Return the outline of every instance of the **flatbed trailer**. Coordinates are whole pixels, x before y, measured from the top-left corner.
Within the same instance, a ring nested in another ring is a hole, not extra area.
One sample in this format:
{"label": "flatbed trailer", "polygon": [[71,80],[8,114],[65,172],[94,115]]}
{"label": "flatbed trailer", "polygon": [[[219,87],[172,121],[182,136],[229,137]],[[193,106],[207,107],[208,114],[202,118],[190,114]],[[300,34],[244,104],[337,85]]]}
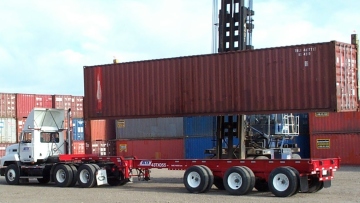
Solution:
{"label": "flatbed trailer", "polygon": [[[131,158],[126,158],[119,156],[74,155],[60,155],[58,165],[74,165],[77,169],[77,180],[81,187],[91,187],[96,184],[86,184],[89,182],[94,182],[96,171],[100,169],[105,169],[107,173],[107,178],[109,185],[122,185],[129,181],[132,177],[137,177],[144,180],[150,180],[150,169],[155,168],[159,169],[178,170],[185,170],[183,180],[186,189],[192,193],[207,193],[213,184],[219,189],[226,190],[232,195],[246,195],[255,188],[259,191],[271,191],[275,196],[282,197],[286,197],[291,196],[299,192],[313,193],[331,186],[331,181],[334,177],[334,172],[339,168],[340,158],[318,159],[285,159],[251,160],[246,159],[242,160],[228,159],[155,159],[155,160]],[[84,170],[82,166],[90,164],[95,165],[96,170]],[[57,173],[57,171],[53,171],[53,175]],[[81,179],[82,175],[87,178]],[[56,175],[54,175],[55,183],[56,181]],[[65,180],[70,183],[72,180]]]}

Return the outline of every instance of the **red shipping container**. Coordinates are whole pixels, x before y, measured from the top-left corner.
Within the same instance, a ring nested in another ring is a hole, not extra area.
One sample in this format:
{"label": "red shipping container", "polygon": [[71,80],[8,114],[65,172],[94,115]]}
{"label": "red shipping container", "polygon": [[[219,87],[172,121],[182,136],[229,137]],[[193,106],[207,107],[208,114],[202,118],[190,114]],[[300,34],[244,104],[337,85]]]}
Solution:
{"label": "red shipping container", "polygon": [[116,144],[117,151],[117,155],[125,157],[131,157],[135,156],[140,159],[184,159],[184,139],[145,139],[143,140],[118,140]]}
{"label": "red shipping container", "polygon": [[116,141],[97,141],[93,140],[95,141],[85,141],[85,153],[88,154],[92,154],[102,156],[116,156]]}
{"label": "red shipping container", "polygon": [[32,109],[36,107],[47,108],[52,108],[52,95],[47,95],[27,94],[16,94],[16,104],[17,118],[24,118],[28,116]]}
{"label": "red shipping container", "polygon": [[318,112],[316,113],[309,113],[309,129],[311,134],[332,133],[353,133],[360,132],[360,112],[341,112],[335,113],[329,112],[331,113],[325,112]]}
{"label": "red shipping container", "polygon": [[72,118],[83,118],[83,96],[72,96],[71,109]]}
{"label": "red shipping container", "polygon": [[7,118],[15,118],[16,116],[16,94],[4,93],[0,93],[0,117]]}
{"label": "red shipping container", "polygon": [[[115,120],[110,120],[112,119],[108,120],[92,120],[88,123],[90,123],[90,126],[85,124],[86,125],[85,128],[89,127],[90,129],[90,138],[89,140],[89,136],[85,135],[85,140],[88,141],[97,141],[95,140],[107,141],[116,139],[116,135]],[[87,133],[86,129],[85,132],[86,133]]]}
{"label": "red shipping container", "polygon": [[4,156],[5,156],[6,150],[7,147],[15,143],[0,143],[0,158]]}
{"label": "red shipping container", "polygon": [[72,154],[85,154],[85,142],[83,141],[73,141],[72,144],[73,148],[72,146]]}
{"label": "red shipping container", "polygon": [[357,51],[355,45],[332,41],[332,42],[298,45],[254,50],[238,51],[215,54],[113,64],[84,67],[84,119],[124,118],[161,117],[200,115],[248,114],[267,113],[295,113],[314,111],[341,112],[356,111],[358,107],[357,86]]}
{"label": "red shipping container", "polygon": [[310,134],[310,140],[311,158],[319,158],[340,157],[341,159],[341,164],[356,165],[360,165],[360,150],[359,146],[360,140],[360,133],[352,133],[348,134]]}

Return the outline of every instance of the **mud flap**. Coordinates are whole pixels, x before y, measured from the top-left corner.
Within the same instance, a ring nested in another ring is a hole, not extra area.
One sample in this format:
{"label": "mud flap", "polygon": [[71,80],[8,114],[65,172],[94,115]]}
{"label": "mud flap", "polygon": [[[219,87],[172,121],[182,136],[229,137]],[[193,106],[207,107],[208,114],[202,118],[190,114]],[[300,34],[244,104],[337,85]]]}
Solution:
{"label": "mud flap", "polygon": [[331,180],[326,180],[328,181],[323,181],[324,187],[324,188],[328,188],[331,187]]}
{"label": "mud flap", "polygon": [[309,189],[308,180],[308,176],[306,175],[304,176],[300,176],[300,191],[303,192],[307,192]]}
{"label": "mud flap", "polygon": [[106,171],[105,169],[99,169],[96,174],[96,179],[98,187],[100,185],[108,184],[107,180],[107,176]]}

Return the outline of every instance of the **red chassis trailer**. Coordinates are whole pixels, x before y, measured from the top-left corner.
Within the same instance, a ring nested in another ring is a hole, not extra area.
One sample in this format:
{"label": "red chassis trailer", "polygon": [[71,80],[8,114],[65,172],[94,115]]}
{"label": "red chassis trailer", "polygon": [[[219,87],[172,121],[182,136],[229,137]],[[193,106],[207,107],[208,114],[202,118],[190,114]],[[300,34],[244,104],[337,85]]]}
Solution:
{"label": "red chassis trailer", "polygon": [[334,177],[334,173],[339,167],[340,158],[318,159],[293,159],[289,160],[281,159],[248,160],[220,159],[164,159],[148,160],[133,158],[126,158],[119,156],[76,155],[60,155],[60,162],[63,164],[75,164],[79,165],[88,163],[95,164],[106,169],[109,174],[107,182],[111,185],[122,185],[129,181],[131,177],[136,176],[145,180],[150,180],[150,169],[155,168],[173,170],[185,170],[183,179],[185,187],[189,192],[196,193],[205,193],[214,185],[219,189],[226,190],[232,195],[245,195],[255,188],[259,191],[271,191],[275,196],[282,197],[292,196],[298,192],[314,193],[325,187],[331,187],[331,181]]}

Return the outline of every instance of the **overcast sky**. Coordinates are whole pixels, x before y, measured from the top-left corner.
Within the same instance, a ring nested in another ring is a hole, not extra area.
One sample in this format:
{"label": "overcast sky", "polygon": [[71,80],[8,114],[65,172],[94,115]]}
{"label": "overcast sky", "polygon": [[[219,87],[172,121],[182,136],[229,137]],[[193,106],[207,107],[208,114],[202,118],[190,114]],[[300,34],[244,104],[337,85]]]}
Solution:
{"label": "overcast sky", "polygon": [[[114,56],[122,62],[203,54],[212,53],[212,0],[34,0],[0,0],[0,93],[67,94],[83,97],[83,66],[112,63]],[[326,42],[334,40],[350,43],[350,35],[355,32],[360,33],[360,0],[252,0],[255,13],[254,19],[253,44],[255,48],[274,47],[307,43]]]}

